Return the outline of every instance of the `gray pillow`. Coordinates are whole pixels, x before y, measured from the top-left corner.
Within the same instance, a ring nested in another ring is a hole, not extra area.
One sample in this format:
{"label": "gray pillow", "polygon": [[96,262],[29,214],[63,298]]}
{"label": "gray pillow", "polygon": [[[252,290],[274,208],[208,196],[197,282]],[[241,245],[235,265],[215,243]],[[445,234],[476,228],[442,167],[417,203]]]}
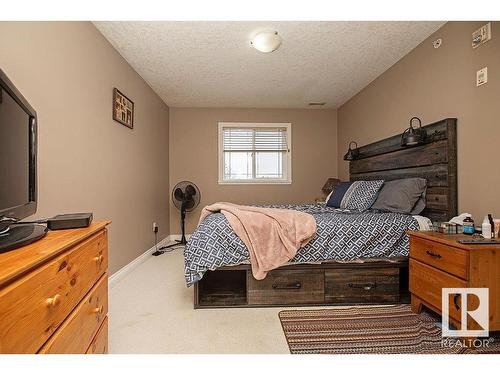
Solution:
{"label": "gray pillow", "polygon": [[410,213],[412,215],[419,215],[426,207],[426,187],[423,192],[412,209]]}
{"label": "gray pillow", "polygon": [[423,211],[425,207],[426,180],[422,178],[408,178],[406,179],[402,179],[390,181],[386,181],[382,187],[375,202],[371,208],[374,209],[389,212],[409,214],[417,215]]}

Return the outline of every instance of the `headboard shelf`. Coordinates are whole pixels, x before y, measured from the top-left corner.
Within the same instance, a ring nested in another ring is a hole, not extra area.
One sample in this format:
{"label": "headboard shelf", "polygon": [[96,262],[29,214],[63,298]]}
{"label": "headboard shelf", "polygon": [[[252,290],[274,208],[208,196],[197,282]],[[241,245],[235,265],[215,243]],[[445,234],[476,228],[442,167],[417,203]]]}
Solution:
{"label": "headboard shelf", "polygon": [[448,152],[447,140],[442,140],[430,143],[417,147],[395,150],[384,154],[380,154],[362,159],[352,161],[350,171],[353,174],[368,170],[373,171],[391,170],[397,168],[410,168],[433,165],[440,163],[447,163],[448,159],[447,150]]}
{"label": "headboard shelf", "polygon": [[[401,150],[401,135],[399,134],[358,148],[358,153],[357,160],[381,154],[385,154],[394,151]],[[427,133],[427,137],[423,144],[433,143],[434,142],[447,139],[449,132],[448,124],[453,123],[456,125],[457,118],[447,118],[431,124],[424,126]]]}
{"label": "headboard shelf", "polygon": [[360,153],[356,160],[351,161],[349,167],[351,180],[372,180],[376,179],[391,180],[415,177],[426,178],[428,186],[426,200],[428,205],[422,215],[429,217],[432,221],[446,221],[457,214],[457,157],[456,118],[448,118],[422,127],[427,131],[427,136],[423,144],[413,147],[401,147],[401,134],[357,148]]}

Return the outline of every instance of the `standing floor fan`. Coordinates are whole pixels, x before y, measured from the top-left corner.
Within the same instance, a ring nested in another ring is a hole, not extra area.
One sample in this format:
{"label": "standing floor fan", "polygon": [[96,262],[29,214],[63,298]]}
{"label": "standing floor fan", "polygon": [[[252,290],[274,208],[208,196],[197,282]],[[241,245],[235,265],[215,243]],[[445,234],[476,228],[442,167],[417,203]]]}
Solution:
{"label": "standing floor fan", "polygon": [[201,194],[197,186],[193,183],[189,181],[183,181],[176,184],[172,192],[172,201],[175,207],[180,210],[181,216],[181,228],[182,234],[181,239],[172,244],[160,247],[160,248],[152,254],[156,256],[160,255],[176,246],[185,245],[187,242],[185,235],[185,221],[186,213],[195,209],[201,201]]}

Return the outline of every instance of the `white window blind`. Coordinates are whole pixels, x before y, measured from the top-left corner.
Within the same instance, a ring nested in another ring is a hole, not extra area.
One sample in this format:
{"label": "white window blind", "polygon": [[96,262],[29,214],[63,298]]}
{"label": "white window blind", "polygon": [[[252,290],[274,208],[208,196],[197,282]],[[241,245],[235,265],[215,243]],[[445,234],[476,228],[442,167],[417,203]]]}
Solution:
{"label": "white window blind", "polygon": [[234,128],[228,127],[223,129],[223,151],[226,152],[240,151],[255,152],[288,152],[287,137],[287,128]]}
{"label": "white window blind", "polygon": [[264,183],[290,183],[290,173],[291,154],[290,145],[290,124],[257,124],[219,123],[219,148],[220,152],[219,159],[220,165],[219,182],[251,183],[259,182]]}

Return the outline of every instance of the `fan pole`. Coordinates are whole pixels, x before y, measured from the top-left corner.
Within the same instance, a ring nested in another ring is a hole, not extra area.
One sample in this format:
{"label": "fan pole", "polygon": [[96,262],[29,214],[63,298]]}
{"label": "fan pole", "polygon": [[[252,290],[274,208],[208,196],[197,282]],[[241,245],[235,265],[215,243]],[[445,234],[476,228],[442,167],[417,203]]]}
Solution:
{"label": "fan pole", "polygon": [[187,244],[187,240],[185,234],[185,224],[186,212],[195,208],[199,204],[201,197],[199,190],[192,182],[186,181],[182,181],[175,186],[172,192],[172,200],[176,208],[179,208],[177,204],[181,202],[180,212],[181,210],[181,230],[182,234],[180,240],[176,240],[173,244],[162,246],[151,255],[157,256],[169,251],[173,250],[174,247]]}
{"label": "fan pole", "polygon": [[[177,246],[186,245],[187,241],[185,235],[185,225],[186,209],[184,201],[181,206],[181,229],[182,235],[180,240],[175,240],[176,242],[175,243],[160,247],[157,251],[155,251],[152,255],[156,256],[164,254],[164,253],[175,249],[172,249]],[[170,250],[165,250],[168,249]]]}
{"label": "fan pole", "polygon": [[186,204],[183,202],[181,206],[181,230],[182,234],[181,239],[179,242],[179,244],[183,244],[183,245],[187,244],[187,241],[185,235],[185,226],[186,208]]}

